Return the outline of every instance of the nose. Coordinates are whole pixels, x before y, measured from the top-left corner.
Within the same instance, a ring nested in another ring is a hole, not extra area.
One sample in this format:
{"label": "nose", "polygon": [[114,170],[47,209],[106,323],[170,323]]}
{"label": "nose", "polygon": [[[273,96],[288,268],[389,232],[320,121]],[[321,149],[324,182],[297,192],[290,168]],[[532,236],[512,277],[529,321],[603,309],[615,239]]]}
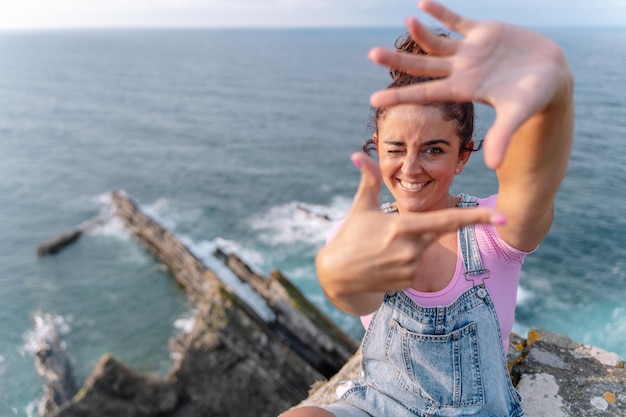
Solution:
{"label": "nose", "polygon": [[419,153],[415,152],[416,153],[408,153],[404,159],[402,166],[402,173],[408,176],[416,176],[422,174],[424,171],[420,158]]}

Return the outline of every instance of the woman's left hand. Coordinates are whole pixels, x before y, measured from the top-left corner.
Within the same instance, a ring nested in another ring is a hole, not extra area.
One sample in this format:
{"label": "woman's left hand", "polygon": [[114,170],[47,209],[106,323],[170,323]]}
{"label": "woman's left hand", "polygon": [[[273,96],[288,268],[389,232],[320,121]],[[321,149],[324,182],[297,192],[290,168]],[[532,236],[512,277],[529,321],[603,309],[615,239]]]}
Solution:
{"label": "woman's left hand", "polygon": [[463,39],[445,38],[432,33],[414,18],[407,19],[406,24],[413,39],[429,52],[429,56],[401,53],[380,48],[371,49],[369,56],[374,62],[414,74],[440,78],[433,81],[402,88],[384,90],[374,93],[371,98],[371,104],[376,107],[383,107],[405,103],[425,103],[439,101],[478,101],[494,107],[497,116],[484,140],[485,163],[495,170],[502,162],[511,138],[518,128],[532,116],[549,108],[553,103],[566,102],[571,96],[572,77],[562,52],[558,45],[536,33],[516,26],[494,21],[477,21],[462,17],[434,1],[421,1],[419,7],[446,25],[449,29],[464,35]]}

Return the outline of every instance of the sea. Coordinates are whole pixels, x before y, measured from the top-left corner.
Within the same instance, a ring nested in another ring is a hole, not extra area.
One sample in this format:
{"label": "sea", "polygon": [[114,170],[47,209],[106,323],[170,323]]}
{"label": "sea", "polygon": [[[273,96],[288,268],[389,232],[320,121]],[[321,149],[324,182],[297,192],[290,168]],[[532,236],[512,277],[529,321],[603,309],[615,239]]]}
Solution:
{"label": "sea", "polygon": [[[34,416],[43,394],[42,380],[36,373],[33,360],[34,316],[37,312],[57,324],[80,385],[102,355],[109,353],[138,371],[164,376],[172,365],[167,340],[188,328],[195,309],[168,271],[113,219],[88,229],[79,240],[53,256],[39,257],[35,249],[40,243],[110,210],[110,191],[123,190],[197,251],[218,245],[236,252],[264,275],[278,267],[304,294],[357,341],[364,334],[359,321],[336,310],[324,297],[315,275],[314,258],[331,227],[349,210],[360,176],[348,158],[371,134],[369,94],[389,84],[389,74],[366,59],[367,50],[376,45],[391,47],[404,28],[305,29],[139,29],[0,31],[0,416]],[[537,252],[528,257],[523,268],[514,330],[523,335],[531,328],[548,329],[626,357],[626,75],[626,28],[535,28],[562,46],[575,76],[576,131],[569,171],[558,195],[554,225]],[[497,191],[494,173],[485,167],[479,151],[451,190],[484,197]],[[480,139],[494,118],[492,110],[480,105],[476,138]]]}

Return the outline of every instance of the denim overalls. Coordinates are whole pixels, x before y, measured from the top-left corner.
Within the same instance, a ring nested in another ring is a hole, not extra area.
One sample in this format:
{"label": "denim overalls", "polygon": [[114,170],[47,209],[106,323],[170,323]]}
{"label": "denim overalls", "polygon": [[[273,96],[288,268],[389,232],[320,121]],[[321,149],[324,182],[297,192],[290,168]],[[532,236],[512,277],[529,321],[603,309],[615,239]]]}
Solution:
{"label": "denim overalls", "polygon": [[[525,415],[521,407],[521,398],[510,381],[498,321],[493,303],[483,281],[489,277],[489,271],[484,269],[476,240],[474,229],[473,225],[458,229],[466,279],[474,282],[473,287],[460,295],[452,305],[440,307],[421,307],[402,291],[390,291],[385,295],[383,303],[373,317],[362,342],[362,378],[344,387],[339,403],[324,408],[338,416],[410,417],[421,416],[460,416],[521,417]],[[474,198],[463,195],[459,207],[469,207],[477,205]]]}

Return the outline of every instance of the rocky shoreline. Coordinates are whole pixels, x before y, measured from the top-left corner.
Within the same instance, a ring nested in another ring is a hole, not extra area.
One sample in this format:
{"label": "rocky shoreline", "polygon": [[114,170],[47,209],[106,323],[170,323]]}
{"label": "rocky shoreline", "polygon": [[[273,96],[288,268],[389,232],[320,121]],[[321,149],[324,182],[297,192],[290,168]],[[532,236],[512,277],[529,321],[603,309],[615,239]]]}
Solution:
{"label": "rocky shoreline", "polygon": [[[325,404],[335,400],[334,389],[338,381],[358,375],[360,354],[355,343],[324,316],[277,269],[267,278],[254,273],[238,256],[216,249],[216,256],[223,263],[210,267],[181,243],[178,238],[144,213],[125,192],[113,192],[114,211],[141,244],[165,264],[196,306],[195,323],[191,331],[171,341],[170,348],[178,357],[169,373],[163,378],[140,374],[108,355],[103,356],[80,390],[72,386],[71,367],[53,323],[44,323],[40,317],[35,321],[50,328],[35,355],[36,368],[46,383],[45,396],[39,414],[46,417],[95,416],[181,417],[192,416],[275,416],[293,406],[308,404]],[[626,416],[626,373],[623,362],[615,354],[574,342],[562,335],[546,331],[531,330],[525,339],[512,334],[508,360],[512,381],[524,398],[524,408],[529,417]]]}

